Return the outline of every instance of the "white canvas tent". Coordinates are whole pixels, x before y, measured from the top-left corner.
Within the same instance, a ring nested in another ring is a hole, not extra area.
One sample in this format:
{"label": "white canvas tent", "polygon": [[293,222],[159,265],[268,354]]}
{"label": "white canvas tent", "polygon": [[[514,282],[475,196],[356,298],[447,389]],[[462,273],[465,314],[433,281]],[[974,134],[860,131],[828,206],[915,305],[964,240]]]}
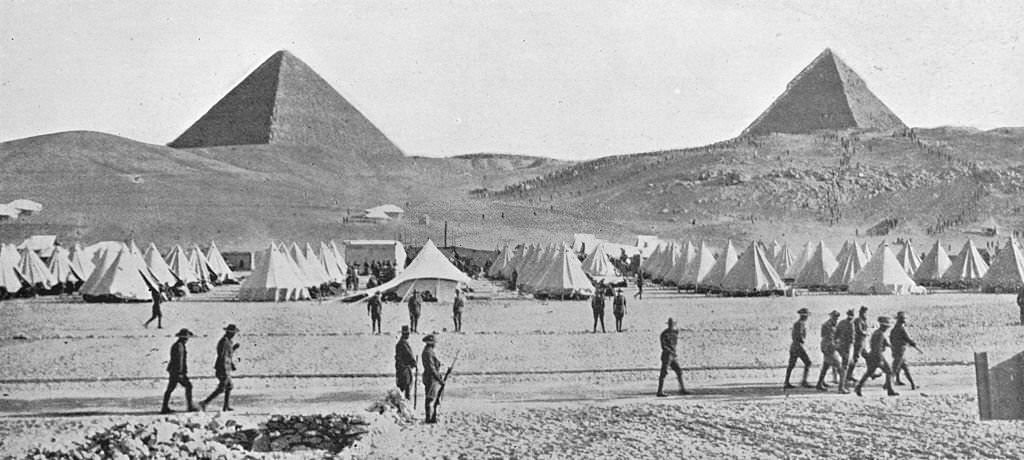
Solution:
{"label": "white canvas tent", "polygon": [[508,279],[511,274],[513,257],[513,249],[507,244],[499,253],[492,262],[487,272],[487,276],[493,279]]}
{"label": "white canvas tent", "polygon": [[838,288],[845,289],[854,278],[859,271],[869,262],[869,258],[865,255],[860,247],[855,242],[847,241],[841,251],[837,261],[837,265],[829,279],[828,285]]}
{"label": "white canvas tent", "polygon": [[770,262],[768,257],[758,242],[752,242],[721,282],[721,291],[726,294],[733,295],[753,295],[762,293],[779,292],[785,290],[786,286]]}
{"label": "white canvas tent", "polygon": [[146,264],[152,274],[160,284],[166,285],[172,287],[178,285],[178,278],[172,272],[166,262],[161,255],[155,244],[150,243],[143,257]]}
{"label": "white canvas tent", "polygon": [[90,257],[80,244],[76,244],[73,248],[69,257],[75,272],[82,276],[83,281],[88,279],[95,267]]}
{"label": "white canvas tent", "polygon": [[215,275],[220,282],[228,281],[232,281],[236,278],[234,273],[223,257],[216,244],[212,241],[207,251],[206,256],[207,262],[211,272]]}
{"label": "white canvas tent", "polygon": [[804,267],[812,257],[815,251],[815,246],[812,242],[808,241],[787,271],[782,275],[784,279],[788,279],[795,280],[801,273]]}
{"label": "white canvas tent", "polygon": [[680,252],[679,260],[674,264],[672,269],[665,275],[664,280],[667,283],[679,286],[684,278],[687,268],[696,261],[697,249],[689,239],[684,243]]}
{"label": "white canvas tent", "polygon": [[532,289],[535,295],[544,295],[552,298],[593,295],[595,291],[594,287],[584,272],[581,264],[575,254],[568,248],[563,246],[554,252],[551,261],[533,284]]}
{"label": "white canvas tent", "polygon": [[783,245],[776,256],[772,260],[773,265],[780,277],[784,277],[784,274],[790,271],[792,267],[796,262],[795,257],[790,250],[788,245]]}
{"label": "white canvas tent", "polygon": [[456,268],[441,252],[432,241],[428,240],[407,268],[393,279],[379,286],[357,293],[356,296],[369,296],[376,292],[393,292],[404,299],[414,290],[431,292],[441,302],[451,302],[454,298],[456,289],[468,287],[472,280],[465,274]]}
{"label": "white canvas tent", "polygon": [[829,285],[829,278],[837,267],[837,263],[831,251],[823,241],[819,241],[811,257],[807,260],[795,281],[795,285],[801,287],[822,287]]}
{"label": "white canvas tent", "polygon": [[68,250],[61,247],[57,247],[51,256],[48,268],[55,278],[60,283],[75,283],[82,282],[86,279],[75,270],[70,259]]}
{"label": "white canvas tent", "polygon": [[167,256],[167,264],[170,270],[174,275],[178,279],[187,285],[191,283],[196,283],[200,281],[199,277],[194,268],[189,258],[180,245],[176,245]]}
{"label": "white canvas tent", "polygon": [[705,280],[715,264],[715,258],[705,241],[700,241],[693,263],[686,267],[683,278],[679,284],[680,287],[687,289],[692,289],[702,284]]}
{"label": "white canvas tent", "polygon": [[969,284],[977,284],[984,277],[988,270],[988,265],[981,256],[973,242],[969,238],[964,245],[961,251],[950,267],[942,276],[942,281],[947,282],[959,282]]}
{"label": "white canvas tent", "polygon": [[941,279],[952,264],[949,257],[938,240],[936,240],[928,254],[923,258],[920,265],[913,275],[913,279],[918,283],[922,283],[935,282]]}
{"label": "white canvas tent", "polygon": [[897,258],[901,265],[910,276],[914,275],[921,264],[921,259],[914,250],[911,244],[909,242],[904,244],[897,256]]}
{"label": "white canvas tent", "polygon": [[607,283],[617,283],[623,280],[621,275],[615,267],[610,261],[608,255],[604,249],[604,245],[600,244],[595,249],[582,263],[583,272],[589,275],[596,281]]}
{"label": "white canvas tent", "polygon": [[244,301],[288,301],[309,299],[310,295],[306,287],[306,283],[300,278],[288,256],[271,243],[270,247],[265,251],[262,257],[258,259],[249,277],[242,282],[238,295],[238,299]]}
{"label": "white canvas tent", "polygon": [[31,286],[41,285],[43,289],[49,290],[57,284],[57,280],[47,266],[44,264],[34,250],[23,250],[18,267],[18,271],[24,280]]}
{"label": "white canvas tent", "polygon": [[981,283],[982,290],[988,292],[1014,292],[1024,286],[1024,259],[1021,249],[1012,235],[1007,241],[1006,246],[997,253]]}
{"label": "white canvas tent", "polygon": [[722,253],[718,258],[713,266],[704,279],[701,285],[707,288],[716,289],[720,287],[723,280],[733,268],[738,260],[739,252],[729,239]]}
{"label": "white canvas tent", "polygon": [[[10,296],[21,290],[22,286],[21,278],[16,269],[17,262],[12,263],[9,257],[0,257],[0,288],[3,288]],[[0,256],[9,250],[7,245],[0,245]],[[14,250],[16,255],[16,250]]]}
{"label": "white canvas tent", "polygon": [[849,285],[848,292],[855,294],[911,294],[919,291],[923,292],[909,276],[889,249],[887,245],[883,245],[874,255],[860,272],[853,278]]}
{"label": "white canvas tent", "polygon": [[117,302],[148,301],[152,299],[151,289],[155,287],[155,282],[144,263],[141,255],[132,253],[128,246],[123,246],[119,251],[108,250],[103,252],[102,260],[89,278],[83,285],[80,291],[87,302]]}

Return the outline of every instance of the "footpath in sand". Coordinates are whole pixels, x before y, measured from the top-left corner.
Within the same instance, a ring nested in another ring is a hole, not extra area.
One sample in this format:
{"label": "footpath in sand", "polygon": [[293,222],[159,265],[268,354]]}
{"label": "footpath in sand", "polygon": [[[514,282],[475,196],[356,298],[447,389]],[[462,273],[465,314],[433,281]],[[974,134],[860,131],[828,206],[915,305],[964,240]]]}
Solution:
{"label": "footpath in sand", "polygon": [[[1020,422],[978,422],[971,359],[972,350],[1016,350],[1024,334],[1024,329],[1013,325],[1013,296],[954,294],[906,298],[833,296],[763,299],[714,299],[657,291],[642,301],[632,301],[625,333],[592,334],[587,303],[502,300],[471,302],[465,316],[467,334],[441,333],[439,356],[447,365],[457,351],[460,357],[438,425],[395,426],[367,438],[358,455],[372,458],[461,457],[651,458],[683,456],[765,458],[1021,458],[1024,433]],[[92,305],[46,300],[0,304],[0,439],[0,455],[23,455],[33,443],[67,443],[113,423],[156,419],[164,383],[163,368],[173,331],[186,326],[202,335],[189,343],[190,369],[199,399],[213,389],[212,351],[222,325],[232,321],[243,328],[233,417],[254,420],[276,413],[360,412],[393,385],[393,345],[397,335],[368,336],[364,305],[332,303],[254,304],[197,300],[167,304],[164,330],[142,329],[149,305]],[[920,391],[900,386],[901,397],[885,398],[877,380],[868,383],[863,398],[811,390],[781,391],[788,333],[796,309],[807,306],[812,312],[808,351],[818,366],[816,327],[831,309],[851,308],[868,304],[873,316],[906,310],[912,319],[910,331],[927,353],[911,355]],[[679,352],[693,396],[655,398],[658,333],[669,315],[678,319],[682,329]],[[448,305],[428,305],[420,329],[440,331],[447,326]],[[387,304],[384,329],[394,331],[404,322],[404,306]],[[411,338],[415,351],[420,350],[422,333]],[[172,402],[183,407],[181,389]],[[215,417],[204,414],[171,417]]]}

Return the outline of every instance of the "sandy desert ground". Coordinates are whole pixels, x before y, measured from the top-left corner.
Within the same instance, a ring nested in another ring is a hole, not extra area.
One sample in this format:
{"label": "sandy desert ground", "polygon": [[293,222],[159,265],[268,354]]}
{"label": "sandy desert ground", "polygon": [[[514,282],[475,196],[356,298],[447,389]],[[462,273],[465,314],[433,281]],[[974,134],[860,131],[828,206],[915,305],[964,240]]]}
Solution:
{"label": "sandy desert ground", "polygon": [[[809,295],[790,298],[723,299],[656,290],[631,303],[625,333],[593,333],[587,302],[544,302],[507,296],[469,302],[463,334],[450,333],[449,305],[427,305],[419,330],[440,332],[439,356],[447,365],[457,353],[459,359],[438,426],[415,424],[382,431],[366,441],[358,455],[373,458],[459,457],[470,458],[662,458],[666,457],[817,458],[1011,458],[1024,456],[1024,431],[1020,422],[979,422],[974,385],[973,352],[978,351],[1017,352],[1024,337],[1012,295],[944,293],[916,297]],[[186,326],[200,335],[189,343],[190,368],[198,399],[215,387],[212,371],[214,345],[224,324],[237,323],[241,329],[234,417],[254,419],[274,413],[359,412],[393,385],[393,345],[407,314],[404,305],[386,304],[383,336],[370,335],[365,305],[332,301],[277,304],[229,302],[231,288],[164,305],[164,329],[143,329],[149,304],[83,304],[57,298],[0,302],[0,456],[20,456],[34,443],[65,444],[118,421],[155,419],[164,383],[164,368],[173,332]],[[832,309],[844,310],[867,304],[871,317],[905,311],[910,318],[910,332],[926,353],[911,355],[920,389],[885,398],[878,381],[867,384],[864,398],[805,390],[784,392],[781,387],[788,346],[788,330],[799,307],[811,309],[809,352],[818,366],[818,327]],[[657,335],[669,315],[681,322],[680,359],[692,397],[654,398],[658,360]],[[411,338],[418,353],[422,333]],[[184,406],[180,392],[173,404]],[[610,311],[605,325],[614,328]]]}

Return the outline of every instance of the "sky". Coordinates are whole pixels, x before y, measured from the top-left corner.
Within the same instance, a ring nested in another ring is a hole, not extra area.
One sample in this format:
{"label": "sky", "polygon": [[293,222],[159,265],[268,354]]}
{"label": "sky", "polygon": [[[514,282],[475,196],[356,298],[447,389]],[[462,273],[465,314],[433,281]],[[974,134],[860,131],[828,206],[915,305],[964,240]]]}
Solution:
{"label": "sky", "polygon": [[782,92],[789,81],[827,46],[859,74],[873,92],[910,126],[1024,126],[1024,51],[1021,47],[1024,2],[1016,1],[642,1],[288,1],[0,1],[0,141],[68,130],[96,130],[154,144],[169,143],[276,50],[287,49],[308,64],[351,102],[408,155],[434,156],[494,152],[576,159],[704,145],[737,136]]}

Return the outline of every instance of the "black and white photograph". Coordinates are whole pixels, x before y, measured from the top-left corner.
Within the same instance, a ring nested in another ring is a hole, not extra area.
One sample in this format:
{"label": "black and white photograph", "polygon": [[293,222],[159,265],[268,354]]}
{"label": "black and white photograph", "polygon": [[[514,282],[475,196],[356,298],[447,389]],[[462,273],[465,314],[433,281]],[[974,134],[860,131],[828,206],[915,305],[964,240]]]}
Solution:
{"label": "black and white photograph", "polygon": [[1006,0],[821,1],[251,0],[0,0],[0,459],[841,459],[1024,458],[1024,3]]}

